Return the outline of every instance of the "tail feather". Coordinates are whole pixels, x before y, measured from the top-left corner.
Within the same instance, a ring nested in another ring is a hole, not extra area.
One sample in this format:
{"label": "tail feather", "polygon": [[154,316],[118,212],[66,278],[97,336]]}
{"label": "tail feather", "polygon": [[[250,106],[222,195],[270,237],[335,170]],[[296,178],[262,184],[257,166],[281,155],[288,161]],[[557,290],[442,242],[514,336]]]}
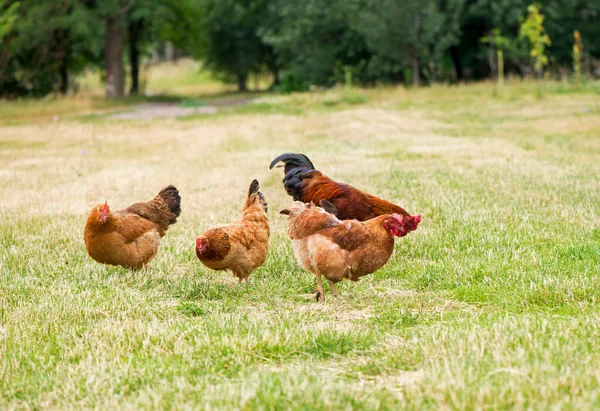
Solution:
{"label": "tail feather", "polygon": [[174,186],[170,185],[161,190],[153,199],[147,202],[139,202],[127,207],[124,211],[136,214],[157,224],[161,229],[161,235],[163,235],[170,225],[175,224],[177,219],[181,213],[181,198],[177,189]]}
{"label": "tail feather", "polygon": [[315,168],[313,164],[306,155],[298,153],[284,153],[275,158],[270,165],[270,170],[280,162],[284,162],[284,171],[285,175],[283,180],[285,191],[297,201],[303,201],[304,191],[306,184],[302,183],[304,179],[312,177],[314,173],[320,173]]}
{"label": "tail feather", "polygon": [[268,204],[263,194],[259,191],[260,187],[259,183],[255,178],[251,183],[249,187],[247,199],[244,209],[245,209],[254,203],[254,199],[251,197],[255,196],[257,197],[265,212],[265,214],[268,210]]}
{"label": "tail feather", "polygon": [[261,192],[258,192],[259,200],[262,205],[265,212],[266,214],[268,211],[268,204],[264,196]]}
{"label": "tail feather", "polygon": [[306,155],[298,153],[284,153],[275,158],[271,163],[269,167],[271,169],[279,162],[284,162],[284,173],[287,175],[292,169],[297,168],[304,168],[310,170],[315,170],[314,166],[310,160]]}
{"label": "tail feather", "polygon": [[170,224],[174,223],[177,217],[179,217],[181,213],[181,198],[177,189],[177,188],[172,185],[169,185],[161,190],[158,194],[167,205],[170,211],[174,216],[171,220]]}
{"label": "tail feather", "polygon": [[253,194],[257,193],[259,189],[260,188],[259,183],[255,178],[251,183],[249,187],[248,196],[246,197],[250,197]]}
{"label": "tail feather", "polygon": [[315,170],[308,170],[305,168],[297,167],[292,169],[287,173],[283,179],[283,186],[288,194],[290,196],[296,201],[304,201],[304,191],[307,185],[304,181],[313,178],[316,174],[320,175],[321,173]]}

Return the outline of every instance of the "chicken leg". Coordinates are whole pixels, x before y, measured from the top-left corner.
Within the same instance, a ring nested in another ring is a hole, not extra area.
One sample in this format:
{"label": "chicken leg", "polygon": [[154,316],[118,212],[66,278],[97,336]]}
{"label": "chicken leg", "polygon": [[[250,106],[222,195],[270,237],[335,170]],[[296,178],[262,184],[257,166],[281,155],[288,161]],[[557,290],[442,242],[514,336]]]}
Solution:
{"label": "chicken leg", "polygon": [[328,279],[329,280],[327,280],[334,296],[335,297],[337,298],[338,297],[338,293],[337,288],[334,282]]}
{"label": "chicken leg", "polygon": [[315,273],[315,274],[317,278],[318,285],[316,293],[316,299],[318,303],[319,299],[325,300],[324,294],[324,290],[320,273]]}

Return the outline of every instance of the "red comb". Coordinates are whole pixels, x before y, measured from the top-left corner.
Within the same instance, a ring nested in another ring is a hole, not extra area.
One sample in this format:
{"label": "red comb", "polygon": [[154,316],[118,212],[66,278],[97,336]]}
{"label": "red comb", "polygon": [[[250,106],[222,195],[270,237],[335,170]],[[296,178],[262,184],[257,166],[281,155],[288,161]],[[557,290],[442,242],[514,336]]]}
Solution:
{"label": "red comb", "polygon": [[102,212],[105,214],[109,213],[108,212],[108,207],[107,202],[106,200],[103,206]]}

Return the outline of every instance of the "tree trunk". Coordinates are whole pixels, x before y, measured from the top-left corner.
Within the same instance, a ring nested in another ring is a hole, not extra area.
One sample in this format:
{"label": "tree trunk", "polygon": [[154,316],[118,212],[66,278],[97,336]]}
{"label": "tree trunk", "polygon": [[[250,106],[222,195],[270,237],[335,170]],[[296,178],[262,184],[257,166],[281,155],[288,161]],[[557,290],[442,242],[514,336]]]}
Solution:
{"label": "tree trunk", "polygon": [[272,86],[275,86],[280,84],[280,77],[279,68],[275,65],[271,70],[273,77],[273,81]]}
{"label": "tree trunk", "polygon": [[420,81],[420,66],[419,57],[417,56],[413,56],[412,59],[412,71],[413,77],[412,75],[413,85],[415,87],[419,87],[421,82]]}
{"label": "tree trunk", "polygon": [[126,25],[124,19],[127,9],[124,4],[124,0],[120,1],[121,6],[119,11],[112,17],[106,19],[106,33],[105,38],[104,53],[106,69],[105,97],[110,98],[119,97],[124,95],[124,70],[122,56],[125,41]]}
{"label": "tree trunk", "polygon": [[140,58],[139,41],[144,23],[142,19],[129,23],[129,52],[130,62],[131,80],[130,95],[137,95],[139,92],[139,76],[140,68],[139,64]]}
{"label": "tree trunk", "polygon": [[68,54],[66,50],[64,50],[60,63],[59,67],[60,83],[59,90],[62,95],[66,95],[68,91],[69,84],[68,69]]}
{"label": "tree trunk", "polygon": [[170,42],[166,42],[165,45],[165,57],[166,61],[171,62],[173,62],[175,59],[175,50],[172,43]]}
{"label": "tree trunk", "polygon": [[259,72],[255,72],[254,75],[254,89],[255,91],[259,91],[260,85],[260,74]]}
{"label": "tree trunk", "polygon": [[490,78],[493,80],[497,79],[497,69],[495,60],[496,56],[495,49],[494,39],[492,30],[491,29],[488,35],[489,42],[488,55],[488,61],[490,69]]}
{"label": "tree trunk", "polygon": [[458,82],[462,81],[463,77],[463,73],[461,64],[460,60],[459,51],[457,46],[452,46],[449,51],[450,51],[451,58],[454,66],[456,78],[457,83]]}
{"label": "tree trunk", "polygon": [[247,77],[248,77],[247,73],[243,73],[245,74],[239,74],[237,75],[238,89],[239,92],[245,92],[248,90],[247,85]]}
{"label": "tree trunk", "polygon": [[68,58],[69,52],[66,40],[68,33],[64,30],[58,30],[54,33],[56,48],[56,58],[58,62],[59,87],[59,91],[61,95],[66,95],[68,91]]}
{"label": "tree trunk", "polygon": [[412,58],[412,71],[413,87],[419,87],[421,82],[420,79],[420,63],[419,59],[420,43],[420,35],[421,19],[420,12],[416,12],[414,28],[415,30],[415,45]]}
{"label": "tree trunk", "polygon": [[280,68],[278,63],[277,58],[273,50],[271,49],[270,49],[267,61],[267,66],[273,77],[273,81],[271,87],[276,86],[280,84]]}
{"label": "tree trunk", "polygon": [[160,61],[160,56],[156,46],[152,48],[151,55],[151,64],[154,65],[158,64]]}
{"label": "tree trunk", "polygon": [[499,49],[497,52],[498,70],[497,81],[498,85],[502,86],[504,83],[504,62],[503,51]]}
{"label": "tree trunk", "polygon": [[593,76],[592,59],[589,52],[586,52],[584,58],[584,70],[585,74],[588,79],[591,79],[595,76]]}

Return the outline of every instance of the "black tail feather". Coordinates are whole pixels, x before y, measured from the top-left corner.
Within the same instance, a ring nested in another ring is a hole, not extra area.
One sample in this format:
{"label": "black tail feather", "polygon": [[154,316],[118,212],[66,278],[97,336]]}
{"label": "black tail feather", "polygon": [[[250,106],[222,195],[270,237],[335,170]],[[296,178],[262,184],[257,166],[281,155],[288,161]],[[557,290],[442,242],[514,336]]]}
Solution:
{"label": "black tail feather", "polygon": [[283,180],[284,187],[288,195],[292,196],[295,201],[302,201],[304,194],[305,183],[302,181],[313,176],[311,175],[316,172],[315,170],[307,171],[306,168],[297,167],[291,170],[286,175]]}
{"label": "black tail feather", "polygon": [[315,170],[314,166],[310,160],[306,155],[298,153],[284,153],[275,158],[270,164],[269,168],[272,169],[277,163],[282,162],[285,164],[284,169],[284,173],[287,174],[294,168],[304,168],[310,170]]}

